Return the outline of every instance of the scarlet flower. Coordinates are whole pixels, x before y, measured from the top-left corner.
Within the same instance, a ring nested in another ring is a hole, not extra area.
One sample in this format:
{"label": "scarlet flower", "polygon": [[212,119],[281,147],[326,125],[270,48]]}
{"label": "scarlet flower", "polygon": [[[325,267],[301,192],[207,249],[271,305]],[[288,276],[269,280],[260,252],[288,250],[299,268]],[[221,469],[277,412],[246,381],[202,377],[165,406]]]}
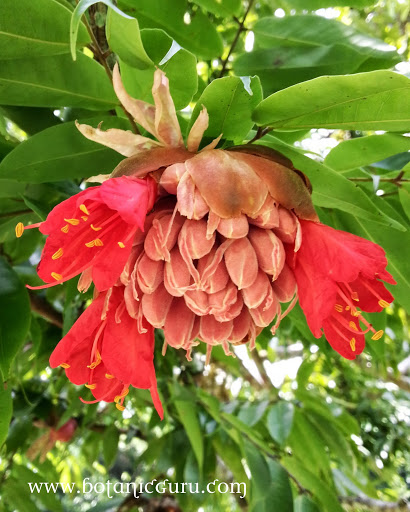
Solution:
{"label": "scarlet flower", "polygon": [[39,276],[48,284],[37,287],[28,287],[34,289],[46,288],[63,282],[87,270],[91,272],[93,280],[98,290],[106,290],[115,284],[130,254],[135,233],[139,230],[143,230],[146,213],[152,208],[155,200],[157,186],[152,178],[141,179],[126,176],[105,181],[102,185],[88,188],[57,205],[50,213],[45,221],[37,224],[25,226],[20,222],[16,228],[16,236],[21,236],[24,229],[38,227],[40,231],[48,236],[37,271]]}
{"label": "scarlet flower", "polygon": [[[318,222],[300,220],[302,235],[302,244],[291,260],[298,288],[299,301],[313,335],[317,338],[321,337],[323,329],[326,338],[333,348],[347,359],[353,359],[364,350],[365,342],[364,334],[369,331],[373,332],[372,340],[380,339],[384,331],[376,331],[361,314],[361,310],[368,312],[380,312],[393,301],[393,296],[385,287],[382,281],[392,284],[396,284],[390,273],[385,270],[387,262],[383,249],[375,243],[349,233],[331,228]],[[364,330],[361,329],[360,323],[364,324]]]}
{"label": "scarlet flower", "polygon": [[158,395],[153,359],[154,349],[154,330],[143,318],[141,323],[129,316],[124,300],[124,286],[115,286],[108,291],[100,294],[78,319],[69,332],[59,343],[50,357],[50,366],[54,368],[59,366],[65,369],[68,380],[77,385],[86,384],[96,399],[92,401],[81,400],[86,403],[94,403],[99,401],[114,402],[119,410],[124,410],[123,402],[131,386],[142,389],[149,389],[158,414],[163,417],[162,405]]}

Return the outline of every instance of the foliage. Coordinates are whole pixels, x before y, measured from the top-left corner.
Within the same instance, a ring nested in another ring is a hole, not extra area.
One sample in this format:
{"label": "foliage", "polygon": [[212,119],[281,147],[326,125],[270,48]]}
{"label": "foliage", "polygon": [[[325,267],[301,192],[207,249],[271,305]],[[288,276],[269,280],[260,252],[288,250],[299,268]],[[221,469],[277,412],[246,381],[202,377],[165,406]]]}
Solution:
{"label": "foliage", "polygon": [[[102,2],[57,0],[2,0],[0,7],[0,216],[0,376],[4,382],[0,389],[0,498],[0,511],[143,510],[232,510],[302,512],[380,509],[386,501],[403,507],[410,476],[408,435],[409,351],[410,276],[409,81],[404,63],[409,50],[409,5],[399,0],[305,0],[193,0],[123,0]],[[314,339],[299,308],[294,309],[273,339],[268,329],[261,333],[252,354],[240,349],[234,359],[215,348],[211,365],[205,366],[205,348],[199,345],[191,363],[176,349],[161,357],[162,332],[157,334],[155,362],[166,415],[162,423],[153,411],[147,392],[134,390],[122,415],[112,406],[84,405],[61,370],[51,371],[46,364],[53,348],[89,302],[92,294],[78,295],[75,282],[29,294],[22,284],[41,284],[34,271],[44,240],[34,229],[16,241],[14,225],[40,222],[57,203],[80,191],[87,177],[109,173],[121,159],[120,155],[80,136],[73,121],[133,130],[137,127],[120,108],[110,82],[114,61],[119,61],[126,89],[137,98],[152,102],[151,85],[156,66],[166,71],[182,129],[186,133],[205,104],[211,117],[204,143],[223,133],[223,147],[252,140],[280,151],[308,176],[313,185],[313,200],[323,222],[378,242],[386,250],[390,271],[397,281],[394,305],[371,321],[386,333],[382,340],[369,342],[363,355],[354,362],[342,360],[323,339]],[[147,482],[151,479],[198,483],[201,490],[211,481],[247,483],[246,497],[227,493],[180,493],[127,495],[85,492],[30,493],[28,482],[75,483],[81,491],[85,477],[90,482]],[[58,441],[45,458],[29,458],[43,434],[65,424],[72,417],[79,423],[71,442]]]}

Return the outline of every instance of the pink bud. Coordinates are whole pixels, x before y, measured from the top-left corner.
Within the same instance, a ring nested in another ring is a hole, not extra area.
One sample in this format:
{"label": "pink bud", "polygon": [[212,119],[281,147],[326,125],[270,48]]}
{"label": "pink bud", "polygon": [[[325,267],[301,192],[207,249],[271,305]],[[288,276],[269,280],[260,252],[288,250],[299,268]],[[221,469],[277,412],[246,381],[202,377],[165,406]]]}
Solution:
{"label": "pink bud", "polygon": [[200,323],[200,337],[207,343],[212,345],[222,343],[229,338],[233,328],[233,321],[221,322],[217,321],[213,315],[202,316]]}
{"label": "pink bud", "polygon": [[272,280],[276,279],[284,266],[285,260],[285,253],[282,242],[279,239],[272,231],[255,227],[251,227],[249,233],[249,238],[255,251],[260,268],[268,274],[272,275]]}
{"label": "pink bud", "polygon": [[164,262],[161,260],[156,261],[152,260],[144,253],[138,263],[137,270],[137,280],[142,292],[150,294],[156,290],[159,285],[164,279]]}
{"label": "pink bud", "polygon": [[187,344],[191,341],[192,331],[194,326],[195,314],[187,307],[183,298],[174,298],[173,301],[172,306],[169,311],[165,320],[164,331],[165,338],[168,343],[175,348],[179,348]]}
{"label": "pink bud", "polygon": [[168,293],[163,284],[160,284],[156,290],[151,294],[144,294],[141,302],[143,314],[151,325],[157,328],[162,328],[173,300],[173,297]]}
{"label": "pink bud", "polygon": [[258,270],[258,260],[254,249],[248,239],[249,238],[243,238],[232,241],[234,242],[227,248],[225,255],[225,261],[228,272],[233,282],[237,285],[238,289],[245,288],[252,285],[257,276]]}

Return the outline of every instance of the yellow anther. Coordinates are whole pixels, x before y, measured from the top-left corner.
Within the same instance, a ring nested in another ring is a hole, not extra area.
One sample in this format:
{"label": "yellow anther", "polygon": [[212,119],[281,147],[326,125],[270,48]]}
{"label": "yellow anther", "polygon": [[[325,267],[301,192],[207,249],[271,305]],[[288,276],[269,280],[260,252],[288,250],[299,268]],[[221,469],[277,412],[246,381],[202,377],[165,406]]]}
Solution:
{"label": "yellow anther", "polygon": [[353,310],[351,310],[351,315],[355,317],[359,317],[360,316],[360,312],[356,310],[351,309]]}
{"label": "yellow anther", "polygon": [[74,219],[75,218],[71,219],[64,219],[66,222],[70,224],[76,226],[74,225],[78,225],[80,221],[78,219]]}
{"label": "yellow anther", "polygon": [[22,222],[20,222],[16,225],[15,229],[15,233],[17,238],[20,238],[22,235],[24,231],[24,226]]}
{"label": "yellow anther", "polygon": [[87,215],[91,215],[90,214],[87,208],[84,204],[81,204],[79,207],[81,211]]}
{"label": "yellow anther", "polygon": [[355,338],[352,338],[350,341],[350,347],[353,352],[357,351],[356,350],[356,342]]}
{"label": "yellow anther", "polygon": [[101,363],[101,359],[97,360],[93,362],[89,365],[86,367],[90,369],[94,369]]}
{"label": "yellow anther", "polygon": [[117,396],[114,397],[114,401],[116,404],[119,403],[122,397],[117,395]]}
{"label": "yellow anther", "polygon": [[52,277],[56,280],[58,281],[62,279],[62,275],[55,272],[53,272],[51,273],[51,277]]}
{"label": "yellow anther", "polygon": [[105,374],[105,378],[110,379],[116,378],[114,377],[116,376],[107,373]]}
{"label": "yellow anther", "polygon": [[383,336],[384,332],[383,330],[380,330],[378,331],[373,335],[371,339],[374,340],[378,340]]}
{"label": "yellow anther", "polygon": [[359,301],[359,297],[357,292],[352,292],[351,297],[353,300],[358,302]]}
{"label": "yellow anther", "polygon": [[89,242],[85,243],[85,245],[89,248],[96,246],[99,247],[103,246],[103,242],[99,239],[98,238]]}
{"label": "yellow anther", "polygon": [[382,300],[382,299],[378,301],[379,306],[383,308],[386,308],[390,306],[390,304],[384,300]]}
{"label": "yellow anther", "polygon": [[65,369],[70,368],[70,365],[66,363],[61,363],[59,366]]}
{"label": "yellow anther", "polygon": [[350,321],[349,323],[349,327],[354,330],[357,331],[358,329],[356,325],[353,321]]}
{"label": "yellow anther", "polygon": [[349,311],[350,307],[348,304],[345,308],[346,311]]}
{"label": "yellow anther", "polygon": [[85,223],[88,219],[88,217],[86,216],[81,216],[82,219]]}
{"label": "yellow anther", "polygon": [[123,242],[117,242],[120,248],[125,248],[125,246]]}
{"label": "yellow anther", "polygon": [[69,229],[69,225],[67,224],[61,228],[61,231],[65,233],[68,233]]}
{"label": "yellow anther", "polygon": [[118,403],[116,403],[116,408],[121,411],[124,411],[125,409],[126,408],[122,405]]}
{"label": "yellow anther", "polygon": [[335,306],[334,307],[336,311],[340,313],[341,312],[343,311],[343,306],[339,304],[335,304]]}
{"label": "yellow anther", "polygon": [[86,386],[87,388],[92,390],[96,388],[96,384],[95,383],[93,384],[85,384],[85,388]]}
{"label": "yellow anther", "polygon": [[96,227],[92,225],[94,224],[91,224],[91,228],[95,231],[98,231],[102,229],[102,227]]}
{"label": "yellow anther", "polygon": [[60,256],[61,258],[63,254],[63,250],[64,249],[60,248],[52,255],[52,259],[55,260],[60,258]]}

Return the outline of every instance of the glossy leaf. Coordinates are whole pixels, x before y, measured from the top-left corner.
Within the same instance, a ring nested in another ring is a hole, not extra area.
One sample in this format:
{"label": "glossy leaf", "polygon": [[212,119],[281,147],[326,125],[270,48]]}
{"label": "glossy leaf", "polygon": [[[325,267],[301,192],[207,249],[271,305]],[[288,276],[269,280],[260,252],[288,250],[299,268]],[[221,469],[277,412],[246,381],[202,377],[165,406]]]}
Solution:
{"label": "glossy leaf", "polygon": [[409,220],[410,220],[410,184],[408,183],[404,183],[399,189],[399,195],[402,207],[406,214]]}
{"label": "glossy leaf", "polygon": [[1,448],[7,437],[9,426],[12,416],[12,405],[11,388],[7,383],[3,383],[3,378],[1,378],[1,371],[0,374],[0,448]]}
{"label": "glossy leaf", "polygon": [[199,423],[197,410],[194,403],[187,400],[179,400],[175,400],[175,406],[180,420],[183,426],[189,439],[197,460],[200,472],[203,466],[204,454],[204,449],[202,435],[200,425]]}
{"label": "glossy leaf", "polygon": [[410,115],[408,107],[410,99],[410,78],[388,71],[373,71],[373,72],[342,76],[331,76],[321,77],[295,85],[272,95],[264,100],[256,107],[253,117],[257,124],[271,126],[277,129],[328,128],[339,128],[347,130],[369,130],[410,131]]}
{"label": "glossy leaf", "polygon": [[381,135],[371,135],[352,139],[344,141],[331,150],[325,159],[324,163],[329,166],[338,171],[343,171],[373,164],[390,156],[410,150],[410,138],[395,134],[386,133]]}
{"label": "glossy leaf", "polygon": [[241,0],[193,0],[193,3],[197,4],[203,8],[207,11],[221,17],[227,17],[238,16],[241,9]]}
{"label": "glossy leaf", "polygon": [[222,134],[225,139],[236,141],[242,141],[254,124],[251,118],[252,111],[259,102],[262,96],[262,92],[259,77],[251,77],[246,87],[240,78],[232,76],[214,80],[204,91],[198,100],[192,115],[190,126],[191,127],[202,109],[202,105],[206,107],[209,115],[209,124],[208,128],[205,132],[205,136],[212,137],[217,137]]}
{"label": "glossy leaf", "polygon": [[[60,181],[72,178],[85,178],[100,174],[109,174],[123,158],[120,154],[106,147],[86,139],[77,129],[74,122],[70,122],[50,128],[33,136],[15,148],[0,164],[0,177],[19,181],[37,183]],[[128,120],[112,117],[96,118],[85,120],[86,123],[96,127],[102,121],[102,130],[114,127],[125,129],[130,128]]]}
{"label": "glossy leaf", "polygon": [[130,95],[141,100],[153,103],[153,99],[151,91],[155,69],[158,67],[165,72],[170,84],[170,91],[177,110],[181,109],[187,106],[196,92],[198,85],[197,73],[196,66],[197,62],[195,56],[187,50],[180,48],[175,48],[172,38],[167,35],[163,30],[155,29],[142,29],[141,36],[144,47],[149,57],[152,61],[152,65],[145,69],[140,69],[131,66],[126,62],[121,60],[121,75],[125,86]]}
{"label": "glossy leaf", "polygon": [[133,15],[138,19],[139,23],[142,28],[158,28],[162,29],[172,37],[183,47],[205,60],[218,57],[222,54],[223,50],[222,40],[211,20],[203,13],[199,11],[191,18],[189,23],[185,23],[184,16],[188,9],[188,2],[185,0],[174,0],[170,3],[169,0],[138,0],[138,3],[131,0],[120,0],[119,6],[125,10],[129,6]]}
{"label": "glossy leaf", "polygon": [[141,69],[145,69],[154,66],[154,64],[146,52],[142,43],[138,21],[134,18],[125,17],[121,15],[115,10],[110,9],[107,18],[106,30],[107,38],[110,48],[128,65]]}
{"label": "glossy leaf", "polygon": [[111,467],[115,460],[118,451],[119,433],[118,429],[113,425],[112,425],[106,429],[104,433],[103,440],[103,453],[105,465],[107,468]]}
{"label": "glossy leaf", "polygon": [[[56,0],[19,0],[17,7],[15,0],[1,0],[0,34],[1,60],[16,59],[69,53],[69,31],[71,11]],[[84,25],[80,23],[77,46],[84,46],[89,43],[90,38]],[[16,16],[16,8],[21,14]]]}
{"label": "glossy leaf", "polygon": [[109,80],[102,66],[82,53],[78,53],[78,62],[73,62],[70,55],[59,55],[44,57],[3,61],[0,67],[0,104],[42,107],[57,107],[66,106],[87,108],[92,110],[109,109],[115,107],[118,103]]}
{"label": "glossy leaf", "polygon": [[323,8],[332,7],[336,6],[341,7],[345,6],[350,7],[361,8],[373,5],[377,2],[375,0],[316,0],[287,0],[289,4],[294,8],[299,9],[311,10],[315,10]]}
{"label": "glossy leaf", "polygon": [[267,428],[272,438],[277,442],[282,445],[286,442],[292,428],[294,412],[294,407],[292,403],[284,401],[280,401],[272,406],[269,411],[267,417]]}
{"label": "glossy leaf", "polygon": [[10,367],[13,360],[19,351],[21,346],[24,342],[29,329],[30,321],[30,305],[28,293],[23,284],[16,273],[4,258],[0,258],[0,370],[3,374],[3,378],[7,380]]}
{"label": "glossy leaf", "polygon": [[335,44],[330,46],[304,47],[282,47],[257,50],[249,53],[242,53],[235,61],[233,66],[236,75],[256,75],[260,78],[265,95],[267,95],[295,84],[323,75],[334,75],[342,73],[353,73],[364,62],[365,58],[353,48],[342,44]]}
{"label": "glossy leaf", "polygon": [[320,512],[319,508],[317,506],[311,499],[304,495],[300,495],[298,496],[297,496],[294,502],[294,512]]}

